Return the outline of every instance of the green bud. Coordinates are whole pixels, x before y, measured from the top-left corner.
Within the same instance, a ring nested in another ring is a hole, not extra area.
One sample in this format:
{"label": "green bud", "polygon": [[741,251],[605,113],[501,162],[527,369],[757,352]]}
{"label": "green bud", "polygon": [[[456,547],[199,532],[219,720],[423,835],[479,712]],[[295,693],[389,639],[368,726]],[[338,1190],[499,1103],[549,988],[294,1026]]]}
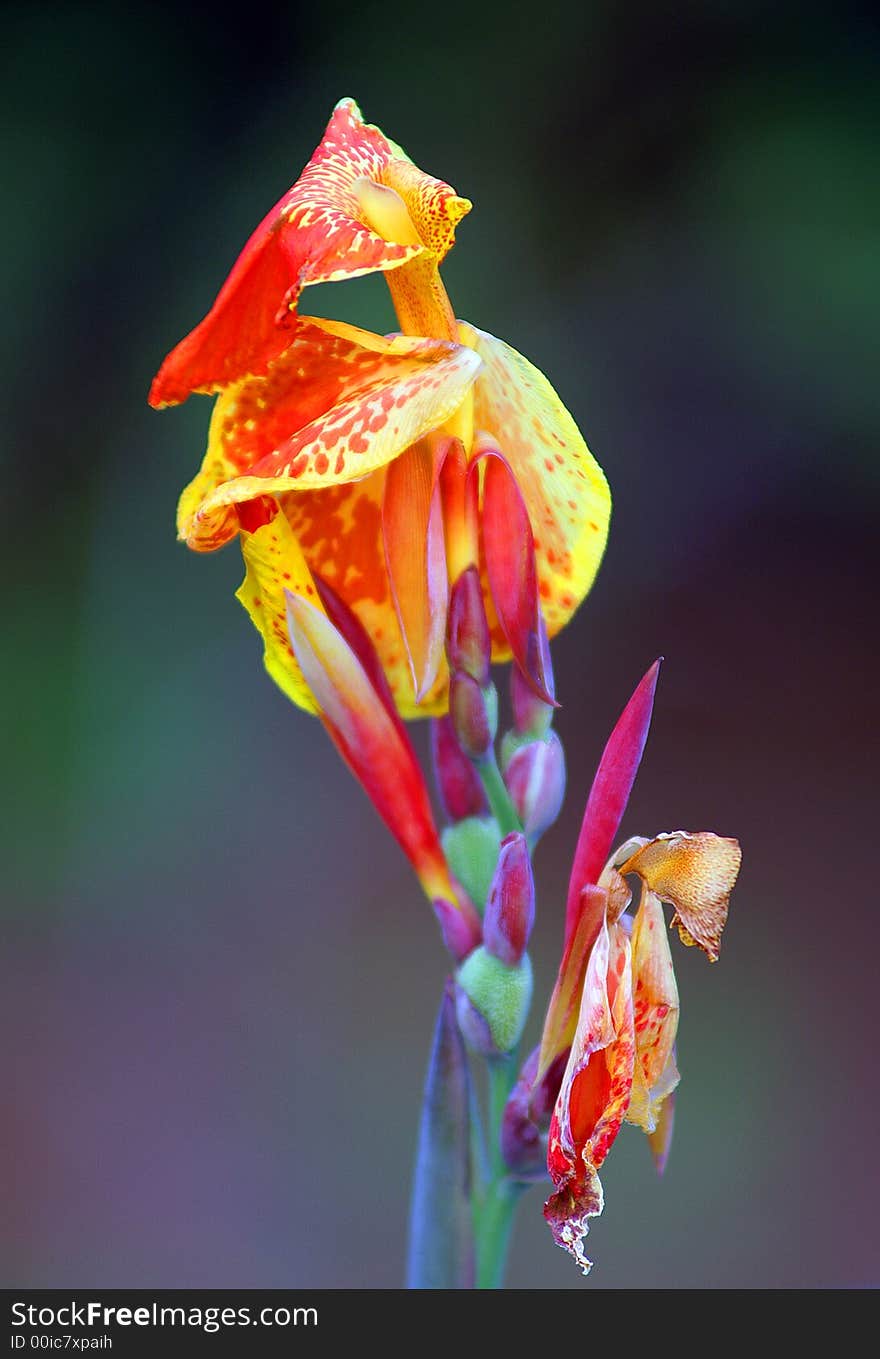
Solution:
{"label": "green bud", "polygon": [[497,734],[498,724],[498,710],[499,704],[497,688],[491,682],[482,688],[482,692],[491,738],[493,742]]}
{"label": "green bud", "polygon": [[[519,1041],[527,1017],[532,995],[532,968],[528,954],[524,954],[519,963],[512,967],[507,966],[481,946],[472,952],[459,969],[456,979],[459,991],[458,1014],[461,1023],[464,1010],[470,1008],[473,1018],[484,1020],[486,1036],[492,1041],[488,1054],[510,1052]],[[473,1035],[479,1032],[479,1026],[472,1024],[461,1024],[466,1037],[473,1042]],[[478,1041],[481,1050],[489,1045]]]}
{"label": "green bud", "polygon": [[484,909],[498,857],[501,834],[498,824],[493,817],[469,817],[443,830],[441,838],[444,851],[452,873],[462,885],[481,914]]}
{"label": "green bud", "polygon": [[502,772],[505,773],[511,760],[518,750],[534,742],[535,738],[530,733],[521,733],[514,730],[508,730],[502,738],[500,749],[500,761]]}

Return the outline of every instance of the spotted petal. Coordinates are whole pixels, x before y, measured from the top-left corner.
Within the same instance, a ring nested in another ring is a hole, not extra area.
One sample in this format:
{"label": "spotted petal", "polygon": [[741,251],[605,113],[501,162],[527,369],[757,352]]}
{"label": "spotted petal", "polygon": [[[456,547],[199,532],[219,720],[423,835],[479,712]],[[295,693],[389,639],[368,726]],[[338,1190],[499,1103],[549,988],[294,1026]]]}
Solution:
{"label": "spotted petal", "polygon": [[447,419],[461,405],[481,364],[472,350],[450,343],[397,336],[387,339],[345,324],[304,319],[296,341],[263,377],[249,378],[225,390],[216,402],[203,469],[181,498],[178,533],[189,545],[204,550],[219,546],[235,533],[237,524],[228,507],[259,496],[326,487],[357,480],[394,459],[410,444]]}
{"label": "spotted petal", "polygon": [[643,889],[642,899],[633,924],[632,945],[636,1056],[632,1096],[626,1118],[650,1135],[658,1129],[663,1102],[678,1084],[679,1076],[674,1058],[674,1046],[678,1024],[679,998],[662,907],[652,892]]}
{"label": "spotted petal", "polygon": [[[455,224],[471,206],[446,184],[422,173],[378,128],[364,123],[355,101],[346,98],[337,105],[320,144],[297,182],[273,207],[250,237],[207,316],[166,358],[151,388],[150,402],[157,407],[182,401],[193,391],[211,392],[249,375],[261,375],[292,341],[298,297],[302,287],[396,268],[426,252],[439,258],[452,243]],[[382,194],[390,196],[393,211],[383,207]]]}
{"label": "spotted petal", "polygon": [[298,705],[315,712],[313,699],[301,676],[287,634],[283,591],[290,588],[316,602],[322,588],[330,587],[363,628],[376,653],[397,710],[405,718],[445,712],[448,675],[444,663],[435,685],[420,706],[415,704],[408,662],[382,558],[381,500],[384,474],[381,470],[360,482],[316,492],[282,496],[271,521],[240,535],[248,575],[237,595],[263,638],[265,667],[283,690]]}
{"label": "spotted petal", "polygon": [[543,1208],[556,1242],[570,1252],[586,1274],[592,1265],[583,1253],[582,1242],[589,1228],[589,1219],[603,1211],[603,1191],[597,1172],[618,1133],[630,1099],[634,1065],[634,1038],[630,943],[621,925],[603,926],[587,967],[578,1025],[550,1127],[547,1166],[556,1189]]}
{"label": "spotted petal", "polygon": [[[549,634],[553,637],[569,619],[592,586],[606,543],[611,504],[607,482],[565,406],[542,373],[508,345],[471,325],[459,323],[461,341],[475,348],[485,365],[474,387],[474,427],[492,434],[508,461],[524,498],[534,534],[537,570],[542,607]],[[497,640],[497,659],[505,653],[506,641],[501,635]]]}
{"label": "spotted petal", "polygon": [[730,894],[737,878],[741,862],[741,851],[737,840],[720,837],[710,832],[691,833],[679,831],[659,836],[644,845],[620,867],[621,874],[636,873],[651,891],[674,907],[680,936],[685,944],[699,946],[714,963],[718,958],[722,931],[727,918]]}

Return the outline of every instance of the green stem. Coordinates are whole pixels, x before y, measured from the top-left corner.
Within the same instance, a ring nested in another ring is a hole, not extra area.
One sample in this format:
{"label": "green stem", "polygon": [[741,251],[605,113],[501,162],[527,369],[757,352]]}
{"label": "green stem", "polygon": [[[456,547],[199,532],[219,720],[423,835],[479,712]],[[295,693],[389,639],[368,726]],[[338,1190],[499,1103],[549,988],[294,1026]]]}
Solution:
{"label": "green stem", "polygon": [[481,1206],[476,1243],[476,1289],[499,1289],[503,1283],[511,1232],[516,1208],[520,1195],[520,1186],[512,1184],[509,1180],[493,1181]]}
{"label": "green stem", "polygon": [[506,787],[498,765],[494,750],[490,749],[487,755],[475,765],[484,789],[491,811],[498,824],[503,837],[513,832],[522,830],[522,826]]}
{"label": "green stem", "polygon": [[476,1266],[476,1288],[481,1289],[496,1289],[502,1286],[515,1211],[521,1192],[521,1186],[510,1181],[502,1155],[500,1137],[503,1114],[515,1074],[515,1059],[512,1053],[488,1061],[489,1086],[488,1129],[489,1174],[475,1208]]}

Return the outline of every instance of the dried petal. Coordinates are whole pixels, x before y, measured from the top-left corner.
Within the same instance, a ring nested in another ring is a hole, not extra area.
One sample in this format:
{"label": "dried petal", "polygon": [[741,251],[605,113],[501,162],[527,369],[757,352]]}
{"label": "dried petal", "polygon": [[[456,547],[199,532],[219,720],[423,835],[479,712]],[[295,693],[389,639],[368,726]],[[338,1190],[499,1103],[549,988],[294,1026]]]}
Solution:
{"label": "dried petal", "polygon": [[718,958],[722,931],[727,918],[730,896],[741,865],[741,849],[736,839],[722,838],[710,832],[693,833],[678,831],[659,836],[642,847],[620,867],[621,874],[636,873],[651,891],[675,908],[673,923],[677,923],[682,943],[699,945],[713,963]]}
{"label": "dried petal", "polygon": [[630,1098],[633,1076],[635,1044],[629,938],[621,926],[602,927],[587,969],[577,1029],[550,1128],[547,1166],[556,1188],[543,1209],[557,1244],[568,1250],[587,1273],[592,1265],[583,1252],[582,1241],[589,1228],[589,1219],[602,1212],[603,1194],[597,1172],[620,1129]]}

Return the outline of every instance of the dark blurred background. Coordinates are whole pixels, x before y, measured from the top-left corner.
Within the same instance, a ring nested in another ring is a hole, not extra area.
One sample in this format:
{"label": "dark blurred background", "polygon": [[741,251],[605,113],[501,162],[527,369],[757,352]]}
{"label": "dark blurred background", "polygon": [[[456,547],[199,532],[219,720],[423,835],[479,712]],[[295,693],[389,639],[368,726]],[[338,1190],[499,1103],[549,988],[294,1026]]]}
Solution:
{"label": "dark blurred background", "polygon": [[[509,1279],[514,1287],[875,1285],[877,1281],[876,909],[869,847],[875,840],[877,427],[880,414],[876,329],[880,298],[877,21],[857,4],[569,3],[393,9],[366,4],[225,10],[176,4],[4,6],[0,126],[4,149],[3,504],[3,1025],[6,1038],[3,1283],[16,1286],[397,1286],[402,1277],[408,1186],[424,1063],[445,963],[433,922],[406,864],[315,722],[291,707],[261,671],[258,639],[232,595],[242,572],[237,548],[202,559],[174,543],[174,502],[201,459],[210,405],[202,398],[158,415],[146,407],[148,382],[167,349],[202,316],[253,224],[300,173],[337,99],[347,93],[421,165],[475,200],[445,274],[458,312],[514,344],[550,375],[607,471],[616,497],[610,546],[594,592],[555,648],[571,786],[564,816],[540,848],[534,1039],[557,961],[567,872],[590,775],[613,719],[651,659],[666,654],[653,732],[625,831],[711,828],[741,838],[745,861],[719,965],[679,949],[682,1083],[673,1158],[659,1183],[640,1133],[625,1128],[603,1172],[607,1205],[588,1242],[596,1267],[587,1285],[548,1236],[535,1190],[521,1211]],[[382,330],[393,323],[381,280],[375,279],[314,293],[313,306]]]}

